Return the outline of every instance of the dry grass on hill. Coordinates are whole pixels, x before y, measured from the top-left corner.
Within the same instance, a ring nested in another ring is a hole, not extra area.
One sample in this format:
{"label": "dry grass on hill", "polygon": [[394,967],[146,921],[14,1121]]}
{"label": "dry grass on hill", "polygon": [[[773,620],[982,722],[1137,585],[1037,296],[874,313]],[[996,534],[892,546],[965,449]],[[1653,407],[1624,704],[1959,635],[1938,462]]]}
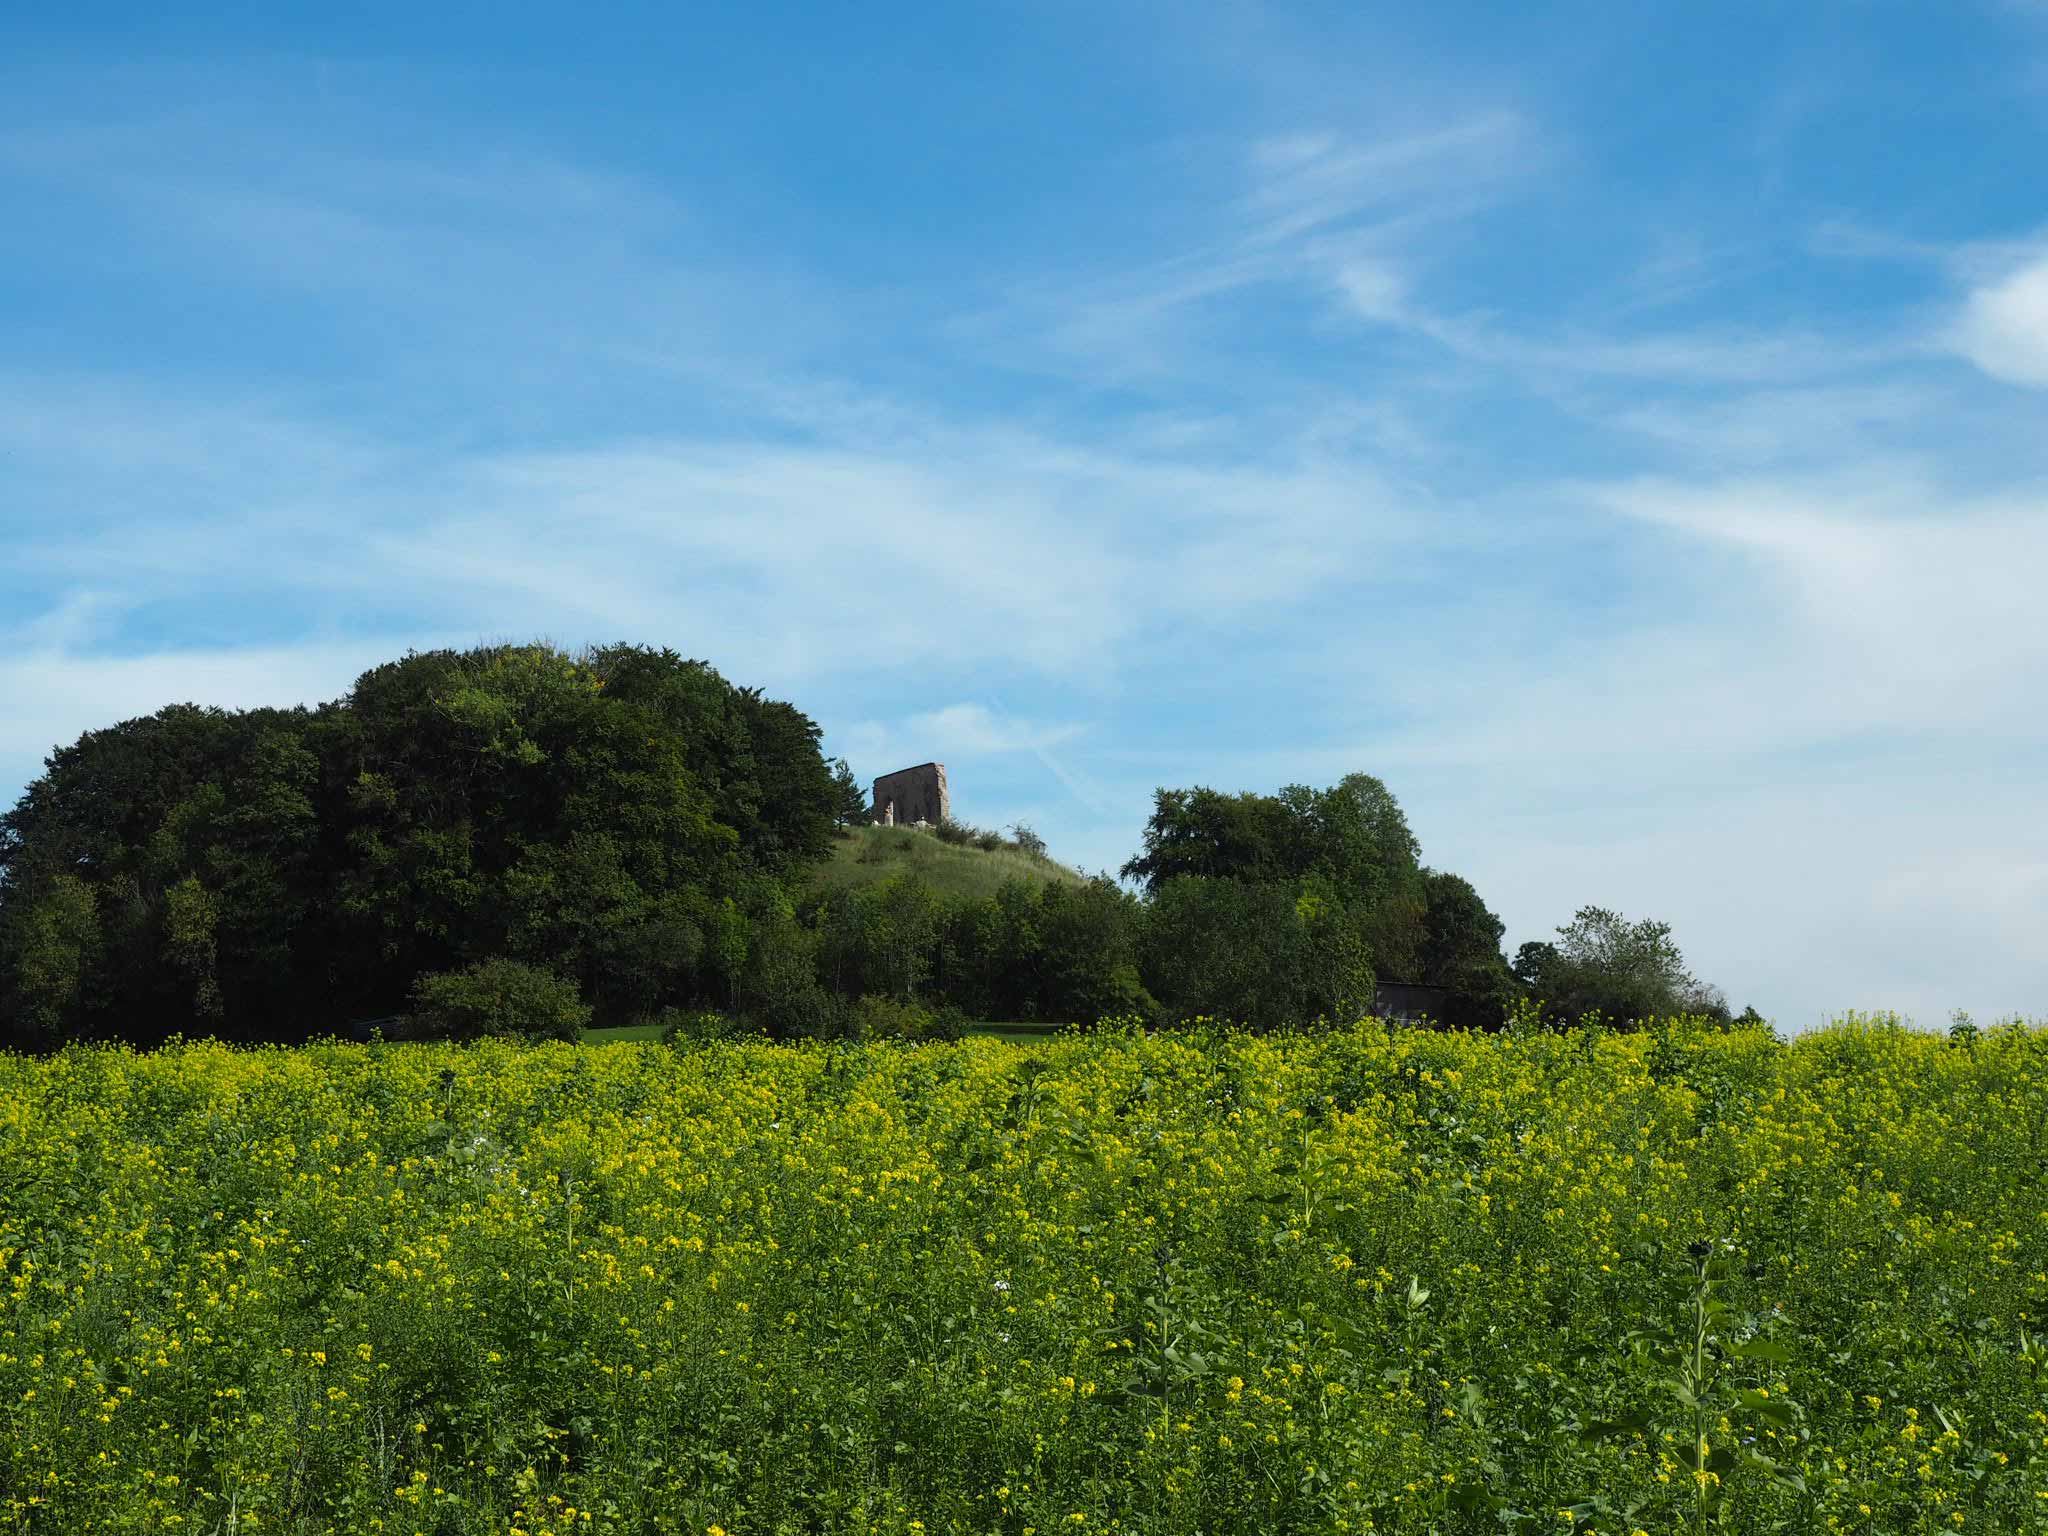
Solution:
{"label": "dry grass on hill", "polygon": [[903,827],[865,827],[844,832],[836,841],[831,858],[820,866],[814,877],[822,887],[855,889],[879,882],[906,869],[913,870],[943,898],[986,898],[1008,880],[1084,882],[1083,874],[1051,859],[1035,856],[1009,844],[992,850],[946,842],[932,832]]}

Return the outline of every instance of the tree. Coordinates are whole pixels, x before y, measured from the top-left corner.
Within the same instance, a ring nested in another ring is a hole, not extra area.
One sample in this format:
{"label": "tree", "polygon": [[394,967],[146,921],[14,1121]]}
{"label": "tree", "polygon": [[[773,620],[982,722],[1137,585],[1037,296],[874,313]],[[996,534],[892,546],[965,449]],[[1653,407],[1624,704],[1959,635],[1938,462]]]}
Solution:
{"label": "tree", "polygon": [[839,791],[819,749],[820,729],[810,718],[786,702],[766,699],[757,688],[740,688],[737,702],[750,744],[759,799],[752,826],[740,826],[742,847],[760,864],[779,873],[793,874],[829,853]]}
{"label": "tree", "polygon": [[774,1038],[831,1034],[836,1011],[817,978],[819,935],[801,925],[786,900],[777,899],[759,917],[754,926],[740,992],[740,1012]]}
{"label": "tree", "polygon": [[1705,1012],[1727,1018],[1725,999],[1689,974],[1667,923],[1646,920],[1630,923],[1612,910],[1587,905],[1579,910],[1572,923],[1557,930],[1559,941],[1525,943],[1517,953],[1514,975],[1544,1003],[1547,1015],[1569,1022],[1591,1012],[1618,1022],[1639,1021],[1676,1014]]}
{"label": "tree", "polygon": [[1315,874],[1303,882],[1294,903],[1296,917],[1301,926],[1301,950],[1293,1003],[1294,1021],[1304,1023],[1319,1019],[1335,1023],[1351,1022],[1369,1013],[1375,992],[1374,913],[1343,901],[1329,878]]}
{"label": "tree", "polygon": [[1373,971],[1391,978],[1412,979],[1422,963],[1426,906],[1417,842],[1391,792],[1375,777],[1354,772],[1326,790],[1291,784],[1275,795],[1226,794],[1201,786],[1183,790],[1158,789],[1140,852],[1122,867],[1124,877],[1138,880],[1154,898],[1171,880],[1188,877],[1299,889],[1305,880],[1320,877],[1366,944]]}
{"label": "tree", "polygon": [[1417,898],[1420,894],[1419,846],[1394,796],[1378,778],[1354,772],[1324,792],[1291,785],[1280,797],[1295,810],[1297,853],[1292,860],[1296,877],[1315,872],[1327,875],[1347,901],[1373,906]]}
{"label": "tree", "polygon": [[1062,881],[1008,880],[987,899],[965,902],[946,915],[939,978],[943,994],[974,1017],[1088,1023],[1110,1016],[1150,1016],[1156,1006],[1139,977],[1139,933],[1145,910],[1134,897],[1104,876],[1081,885]]}
{"label": "tree", "polygon": [[871,820],[871,807],[868,792],[856,779],[846,759],[842,757],[831,760],[834,823],[841,826],[859,826]]}
{"label": "tree", "polygon": [[[47,1040],[97,1034],[153,1041],[176,1029],[209,1029],[244,1038],[265,1032],[291,995],[291,946],[298,941],[317,842],[310,799],[318,768],[302,745],[310,720],[305,710],[240,712],[173,704],[151,715],[91,732],[52,753],[42,774],[0,821],[0,1013],[25,1035]],[[77,984],[55,987],[55,933],[84,944]],[[80,891],[90,896],[92,938],[82,939]]]}
{"label": "tree", "polygon": [[1153,895],[1146,912],[1141,974],[1167,1018],[1181,1022],[1202,1015],[1264,1029],[1316,1020],[1352,1020],[1367,1011],[1375,983],[1368,943],[1356,911],[1335,900],[1327,882],[1310,881],[1296,886],[1181,875],[1169,881]]}
{"label": "tree", "polygon": [[591,1009],[581,1000],[573,983],[543,967],[496,956],[453,971],[423,976],[414,984],[408,1030],[418,1038],[471,1040],[490,1035],[575,1041],[590,1022]]}
{"label": "tree", "polygon": [[417,979],[499,957],[544,967],[570,982],[603,1020],[631,1018],[669,1004],[738,997],[754,925],[829,847],[838,789],[808,716],[671,652],[616,645],[576,656],[538,643],[412,653],[364,673],[344,698],[314,709],[231,712],[182,704],[93,732],[58,750],[0,825],[0,1027],[38,1042],[91,1033],[149,1042],[181,1030],[241,1038],[293,1038],[404,1008]]}
{"label": "tree", "polygon": [[0,999],[0,1045],[39,1047],[54,1043],[86,1010],[83,1005],[92,976],[101,959],[102,935],[96,891],[86,880],[75,874],[53,875],[29,901],[18,894],[0,910],[0,968],[13,979],[13,985]]}
{"label": "tree", "polygon": [[1299,963],[1299,925],[1291,892],[1277,883],[1253,883],[1210,876],[1180,875],[1169,879],[1152,893],[1148,906],[1141,973],[1169,1021],[1182,1022],[1204,1016],[1265,1028],[1291,1022],[1295,1011],[1292,980]]}
{"label": "tree", "polygon": [[1458,1028],[1497,1028],[1521,992],[1499,948],[1506,928],[1466,879],[1447,872],[1426,869],[1422,874],[1424,912],[1418,978],[1424,984],[1450,989],[1441,1021]]}
{"label": "tree", "polygon": [[869,995],[915,1000],[927,992],[942,957],[942,936],[946,914],[938,897],[915,871],[906,870],[858,891],[837,893],[825,903],[818,915],[818,972],[825,985],[845,999]]}
{"label": "tree", "polygon": [[1491,966],[1504,966],[1500,948],[1506,925],[1485,904],[1474,887],[1459,875],[1433,870],[1424,870],[1421,883],[1424,902],[1424,936],[1420,946],[1418,980],[1429,985],[1450,986],[1467,973]]}

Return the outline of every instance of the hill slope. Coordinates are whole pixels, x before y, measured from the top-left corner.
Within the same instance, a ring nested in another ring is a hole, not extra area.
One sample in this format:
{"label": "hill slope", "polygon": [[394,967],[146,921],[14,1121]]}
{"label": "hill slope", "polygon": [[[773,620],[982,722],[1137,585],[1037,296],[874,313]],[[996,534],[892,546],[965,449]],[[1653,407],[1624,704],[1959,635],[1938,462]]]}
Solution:
{"label": "hill slope", "polygon": [[835,841],[830,859],[819,866],[812,879],[820,889],[856,889],[879,882],[907,869],[916,871],[940,896],[949,900],[986,898],[1008,879],[1084,883],[1086,876],[1064,865],[1008,845],[991,850],[945,842],[934,833],[905,827],[867,827],[844,830]]}

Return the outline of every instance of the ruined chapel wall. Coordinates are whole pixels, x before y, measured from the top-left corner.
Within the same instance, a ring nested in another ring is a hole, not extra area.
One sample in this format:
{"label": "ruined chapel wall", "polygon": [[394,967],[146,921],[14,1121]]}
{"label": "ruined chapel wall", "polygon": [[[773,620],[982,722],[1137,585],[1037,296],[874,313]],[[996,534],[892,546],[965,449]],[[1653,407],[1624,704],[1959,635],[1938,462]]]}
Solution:
{"label": "ruined chapel wall", "polygon": [[908,825],[921,820],[936,824],[950,816],[950,802],[944,764],[929,763],[878,777],[873,784],[872,818],[879,822],[887,820],[886,809],[894,801],[894,820],[897,825]]}

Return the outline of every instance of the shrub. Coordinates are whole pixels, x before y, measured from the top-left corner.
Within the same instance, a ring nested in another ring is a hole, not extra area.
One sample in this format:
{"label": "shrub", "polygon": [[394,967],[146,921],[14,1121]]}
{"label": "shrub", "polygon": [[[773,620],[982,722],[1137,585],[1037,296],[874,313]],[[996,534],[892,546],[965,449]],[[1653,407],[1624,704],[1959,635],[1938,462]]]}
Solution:
{"label": "shrub", "polygon": [[913,1001],[866,993],[853,1003],[849,1009],[847,1037],[856,1040],[893,1039],[915,1039],[922,1033],[926,1017],[925,1010]]}
{"label": "shrub", "polygon": [[1042,859],[1047,857],[1047,845],[1028,823],[1018,822],[1011,827],[1011,841],[1023,852],[1033,857]]}
{"label": "shrub", "polygon": [[966,1013],[956,1005],[948,1004],[933,1010],[915,1001],[870,994],[861,997],[849,1010],[847,1022],[848,1038],[859,1040],[955,1041],[963,1038],[968,1020]]}
{"label": "shrub", "polygon": [[746,1023],[754,1031],[778,1039],[837,1039],[848,1037],[847,1008],[843,1001],[814,983],[779,995],[771,1002],[758,1005],[746,1015]]}
{"label": "shrub", "polygon": [[715,1010],[705,1009],[688,1010],[666,1006],[651,1021],[661,1026],[661,1040],[669,1045],[710,1043],[740,1039],[751,1032],[741,1021]]}
{"label": "shrub", "polygon": [[582,1000],[575,984],[542,967],[504,958],[490,958],[459,969],[420,976],[412,990],[413,1008],[407,1019],[409,1033],[419,1038],[465,1040],[502,1035],[575,1041],[590,1023],[591,1009]]}
{"label": "shrub", "polygon": [[956,1042],[964,1037],[969,1020],[965,1011],[956,1004],[948,1003],[931,1012],[926,1031],[922,1038],[935,1041]]}

